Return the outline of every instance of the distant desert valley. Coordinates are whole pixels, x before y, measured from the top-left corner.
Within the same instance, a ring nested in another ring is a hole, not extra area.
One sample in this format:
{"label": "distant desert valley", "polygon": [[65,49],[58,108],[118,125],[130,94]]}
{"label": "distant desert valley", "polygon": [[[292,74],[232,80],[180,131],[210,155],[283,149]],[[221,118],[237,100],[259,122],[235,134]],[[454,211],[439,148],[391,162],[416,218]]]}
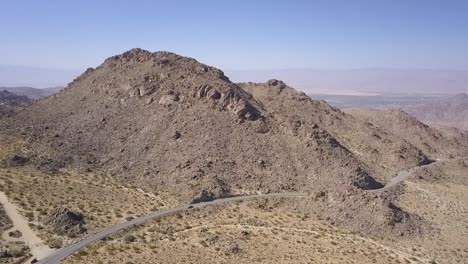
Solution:
{"label": "distant desert valley", "polygon": [[264,82],[234,82],[219,69],[171,52],[133,49],[108,58],[96,68],[89,68],[65,87],[38,89],[27,87],[0,87],[0,263],[297,263],[427,263],[468,263],[468,95],[464,93],[437,95],[338,95],[305,93],[281,80],[271,79]]}

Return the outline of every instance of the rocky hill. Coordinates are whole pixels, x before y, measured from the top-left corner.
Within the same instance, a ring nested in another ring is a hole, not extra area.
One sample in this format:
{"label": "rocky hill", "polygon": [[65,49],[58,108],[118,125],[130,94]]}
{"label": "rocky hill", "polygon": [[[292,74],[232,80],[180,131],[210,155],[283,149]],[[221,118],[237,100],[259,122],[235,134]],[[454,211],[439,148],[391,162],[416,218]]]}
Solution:
{"label": "rocky hill", "polygon": [[351,109],[346,111],[364,121],[372,123],[401,139],[410,142],[424,153],[431,159],[450,159],[454,157],[461,157],[467,154],[466,143],[468,140],[467,134],[459,131],[450,133],[444,129],[438,129],[427,125],[411,115],[399,109],[391,109],[383,111],[375,111],[363,109]]}
{"label": "rocky hill", "polygon": [[[433,141],[433,131],[428,128],[415,128],[420,138],[402,136],[399,131],[343,112],[321,101],[316,101],[277,80],[272,80],[266,83],[232,83],[220,70],[169,52],[149,52],[138,48],[108,59],[96,69],[89,69],[59,93],[38,102],[28,109],[5,121],[6,133],[22,135],[27,143],[22,152],[15,155],[28,159],[25,163],[50,172],[65,167],[71,167],[104,173],[147,190],[171,192],[184,201],[263,192],[302,191],[311,194],[305,201],[292,205],[305,212],[313,212],[335,224],[342,225],[354,230],[380,235],[424,234],[430,227],[421,217],[404,212],[394,204],[395,193],[365,193],[364,190],[379,187],[393,175],[401,170],[439,158],[457,157],[466,151],[468,144],[464,139],[449,139],[438,133],[439,141]],[[406,131],[413,131],[412,124]]]}
{"label": "rocky hill", "polygon": [[468,130],[468,94],[462,93],[451,97],[438,100],[434,102],[425,104],[408,107],[404,108],[405,111],[416,117],[420,120],[426,123],[436,125],[454,127],[465,130]]}
{"label": "rocky hill", "polygon": [[29,105],[32,101],[28,97],[24,96],[17,95],[8,91],[4,90],[2,91],[0,91],[0,103],[3,105],[8,105],[13,107],[16,106],[25,106]]}
{"label": "rocky hill", "polygon": [[25,96],[20,96],[12,93],[5,90],[0,90],[0,115],[13,112],[24,107],[25,107],[29,106],[32,102],[33,101]]}

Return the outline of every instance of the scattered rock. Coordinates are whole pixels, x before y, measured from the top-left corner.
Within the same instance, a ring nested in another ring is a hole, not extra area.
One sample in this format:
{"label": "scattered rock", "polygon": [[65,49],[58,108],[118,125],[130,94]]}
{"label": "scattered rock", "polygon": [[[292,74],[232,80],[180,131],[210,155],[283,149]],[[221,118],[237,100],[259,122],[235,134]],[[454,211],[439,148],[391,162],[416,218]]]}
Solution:
{"label": "scattered rock", "polygon": [[23,166],[31,160],[27,157],[22,156],[18,155],[14,155],[11,159],[10,165],[13,166]]}
{"label": "scattered rock", "polygon": [[56,208],[50,212],[44,222],[55,232],[59,234],[74,235],[81,234],[86,232],[84,217],[82,213],[78,212],[74,212],[66,208]]}
{"label": "scattered rock", "polygon": [[207,93],[207,97],[211,99],[216,100],[221,98],[221,94],[215,89],[210,89]]}
{"label": "scattered rock", "polygon": [[179,97],[177,95],[173,94],[169,94],[162,96],[159,101],[159,104],[164,106],[168,107],[174,104],[178,101],[179,101]]}
{"label": "scattered rock", "polygon": [[154,98],[149,98],[146,100],[146,104],[148,104],[148,105],[153,103],[154,102]]}
{"label": "scattered rock", "polygon": [[257,119],[261,116],[260,112],[248,102],[239,95],[234,89],[230,88],[225,91],[221,94],[221,105],[225,108],[230,110],[236,114],[240,119],[245,119],[253,121]]}
{"label": "scattered rock", "polygon": [[225,254],[239,255],[243,252],[241,248],[237,242],[236,243],[236,238],[230,237],[231,236],[226,236],[214,235],[214,236],[207,237],[206,242],[209,246],[217,248],[223,250]]}
{"label": "scattered rock", "polygon": [[30,249],[22,242],[7,242],[6,245],[0,248],[0,259],[5,258],[17,258],[22,257],[27,255]]}
{"label": "scattered rock", "polygon": [[180,138],[181,138],[181,133],[179,131],[175,131],[173,135],[172,136],[173,139],[176,140]]}
{"label": "scattered rock", "polygon": [[198,203],[212,201],[215,199],[215,196],[211,193],[204,190],[203,190],[197,197],[193,199],[191,203]]}
{"label": "scattered rock", "polygon": [[258,159],[257,162],[258,165],[263,168],[265,167],[265,161],[262,159]]}
{"label": "scattered rock", "polygon": [[12,231],[8,232],[8,236],[14,238],[20,238],[22,235],[21,231],[17,230]]}
{"label": "scattered rock", "polygon": [[152,85],[144,85],[139,87],[139,95],[142,96],[146,96],[154,93],[158,88],[158,86],[154,84]]}

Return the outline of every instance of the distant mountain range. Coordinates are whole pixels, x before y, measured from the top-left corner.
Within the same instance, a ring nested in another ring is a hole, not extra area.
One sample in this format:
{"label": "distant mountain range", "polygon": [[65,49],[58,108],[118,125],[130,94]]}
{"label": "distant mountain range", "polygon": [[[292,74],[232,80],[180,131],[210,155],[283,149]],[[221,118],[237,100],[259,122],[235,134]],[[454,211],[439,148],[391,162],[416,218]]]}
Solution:
{"label": "distant mountain range", "polygon": [[58,92],[64,88],[65,87],[54,87],[39,89],[40,88],[24,87],[0,87],[0,91],[7,91],[16,95],[23,96],[25,96],[33,100],[36,100],[47,97]]}
{"label": "distant mountain range", "polygon": [[403,108],[404,110],[424,122],[431,125],[438,125],[455,127],[461,129],[468,130],[468,96],[466,93],[462,93],[446,98],[442,98],[430,103],[427,103]]}
{"label": "distant mountain range", "polygon": [[280,79],[305,92],[315,94],[356,95],[362,96],[365,95],[416,94],[447,94],[468,93],[468,70],[446,70],[424,69],[357,69],[351,70],[329,69],[308,69],[261,70],[226,71],[229,75],[231,80],[238,82],[251,81],[262,82],[274,78]]}
{"label": "distant mountain range", "polygon": [[345,95],[323,94],[309,94],[310,97],[319,100],[323,100],[332,105],[341,109],[358,108],[383,109],[396,108],[401,108],[434,102],[440,98],[448,97],[449,95],[440,95],[430,94],[426,95],[422,94],[416,94],[412,95],[404,94],[378,95],[367,95],[363,96],[359,95]]}
{"label": "distant mountain range", "polygon": [[454,127],[464,130],[468,130],[468,95],[464,93],[453,95],[421,95],[406,95],[402,94],[398,95],[379,95],[373,96],[341,95],[319,94],[311,94],[310,96],[315,99],[324,100],[334,106],[347,111],[355,109],[368,109],[376,111],[383,110],[388,110],[394,108],[400,109],[410,114],[425,123],[434,126]]}
{"label": "distant mountain range", "polygon": [[[361,95],[416,94],[447,94],[468,93],[468,70],[409,69],[375,68],[351,69],[327,69],[297,68],[295,69],[251,70],[225,70],[231,81],[238,82],[254,81],[259,82],[264,82],[270,79],[280,79],[302,91],[315,94]],[[65,86],[80,74],[83,70],[52,69],[10,65],[0,65],[0,86],[48,87]]]}
{"label": "distant mountain range", "polygon": [[19,95],[17,95],[8,91],[0,89],[0,116],[6,113],[10,113],[17,110],[25,107],[30,105],[31,104],[33,100],[25,96]]}

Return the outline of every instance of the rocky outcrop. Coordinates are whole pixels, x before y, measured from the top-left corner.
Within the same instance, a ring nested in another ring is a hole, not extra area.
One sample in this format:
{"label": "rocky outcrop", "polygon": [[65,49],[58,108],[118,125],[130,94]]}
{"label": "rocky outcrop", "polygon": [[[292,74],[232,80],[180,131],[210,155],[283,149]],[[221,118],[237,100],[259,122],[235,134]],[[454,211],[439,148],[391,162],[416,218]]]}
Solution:
{"label": "rocky outcrop", "polygon": [[18,238],[22,237],[22,235],[21,231],[17,230],[12,231],[8,232],[8,236],[14,238]]}
{"label": "rocky outcrop", "polygon": [[169,94],[164,95],[160,98],[159,103],[161,105],[167,107],[171,106],[175,104],[179,101],[179,97],[178,95],[173,93],[169,93]]}
{"label": "rocky outcrop", "polygon": [[215,88],[209,85],[201,85],[203,86],[196,87],[191,94],[193,98],[194,97],[199,99],[203,98],[207,98],[212,100],[214,104],[219,105],[222,109],[226,109],[231,111],[236,114],[239,118],[253,121],[261,117],[260,111],[253,106],[246,100],[242,98],[241,94],[231,87],[224,88],[222,92]]}
{"label": "rocky outcrop", "polygon": [[238,238],[231,237],[226,235],[210,235],[212,236],[207,237],[205,241],[208,246],[215,248],[217,248],[224,251],[224,254],[229,255],[240,255],[244,253],[244,251],[236,240],[238,240]]}
{"label": "rocky outcrop", "polygon": [[79,212],[75,212],[70,210],[66,208],[56,208],[49,213],[44,221],[45,224],[52,229],[55,233],[65,235],[75,235],[84,233],[86,230],[84,218],[83,214]]}

